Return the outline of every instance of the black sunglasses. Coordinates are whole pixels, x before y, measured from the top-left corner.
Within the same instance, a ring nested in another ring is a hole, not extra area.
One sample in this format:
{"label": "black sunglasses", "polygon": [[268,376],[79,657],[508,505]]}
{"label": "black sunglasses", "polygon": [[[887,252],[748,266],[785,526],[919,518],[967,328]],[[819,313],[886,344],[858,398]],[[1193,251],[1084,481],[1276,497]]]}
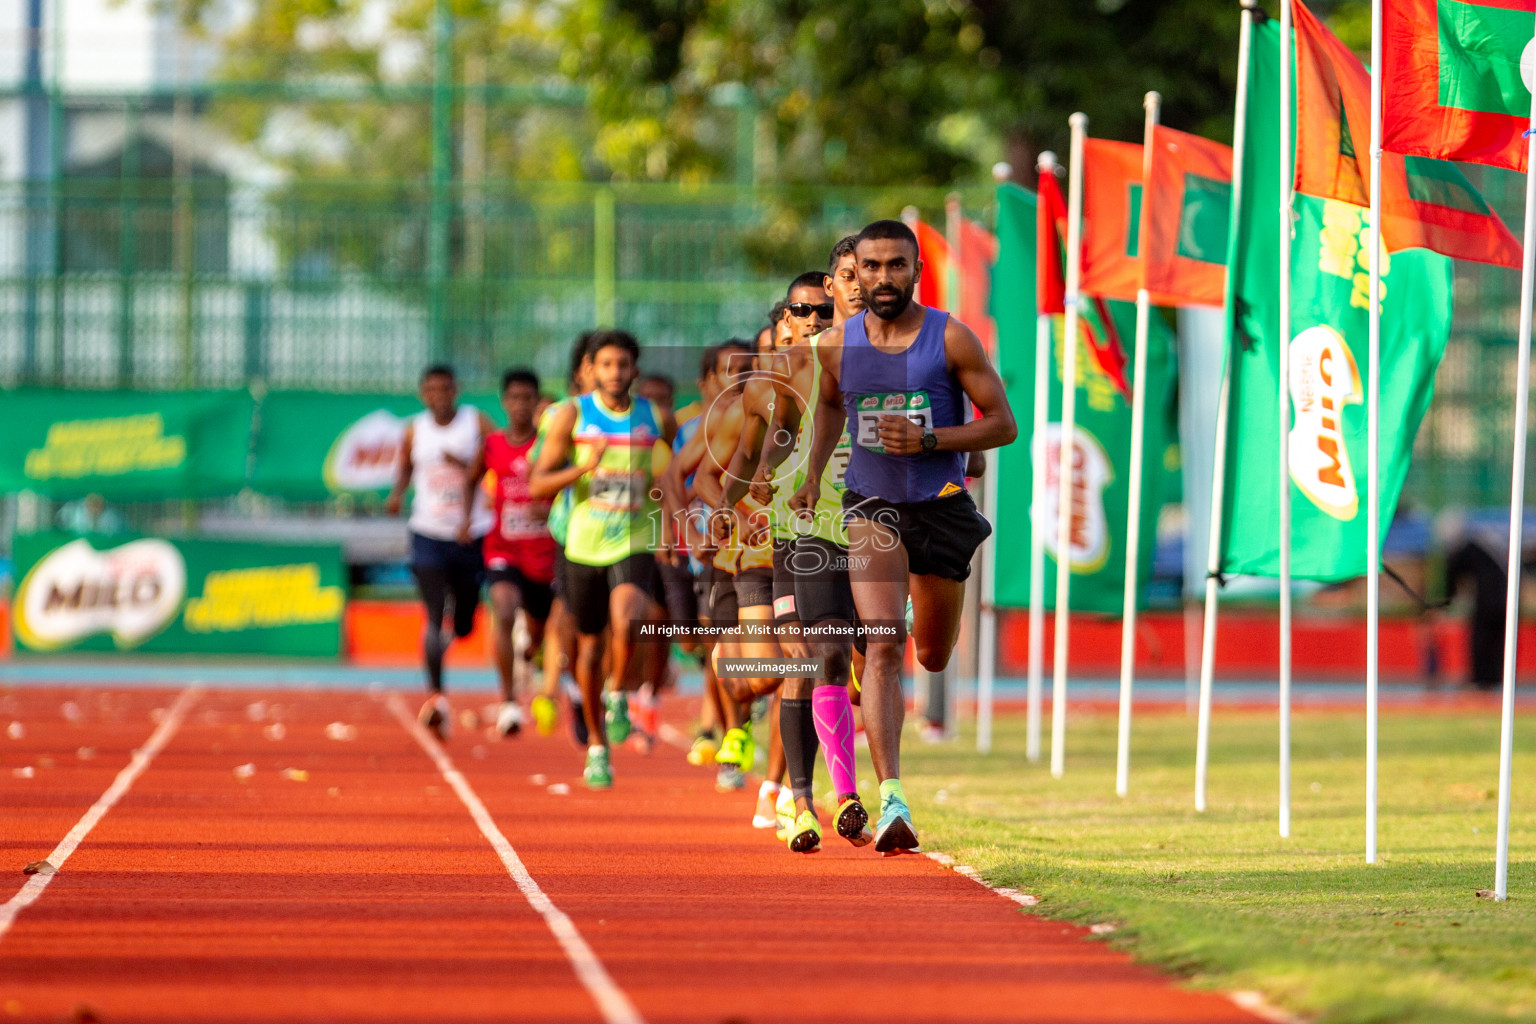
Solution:
{"label": "black sunglasses", "polygon": [[789,303],[787,308],[790,314],[798,318],[808,318],[814,313],[824,319],[831,319],[834,314],[834,306],[832,302],[816,304],[801,302]]}

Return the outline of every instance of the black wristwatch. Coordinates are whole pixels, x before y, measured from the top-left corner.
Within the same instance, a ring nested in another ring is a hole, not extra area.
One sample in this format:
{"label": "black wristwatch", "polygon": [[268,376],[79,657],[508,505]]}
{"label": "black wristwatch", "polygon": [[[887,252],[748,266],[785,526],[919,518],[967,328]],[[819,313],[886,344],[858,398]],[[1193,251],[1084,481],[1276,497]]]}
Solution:
{"label": "black wristwatch", "polygon": [[931,452],[937,449],[938,440],[934,431],[930,428],[924,430],[919,446],[923,452]]}

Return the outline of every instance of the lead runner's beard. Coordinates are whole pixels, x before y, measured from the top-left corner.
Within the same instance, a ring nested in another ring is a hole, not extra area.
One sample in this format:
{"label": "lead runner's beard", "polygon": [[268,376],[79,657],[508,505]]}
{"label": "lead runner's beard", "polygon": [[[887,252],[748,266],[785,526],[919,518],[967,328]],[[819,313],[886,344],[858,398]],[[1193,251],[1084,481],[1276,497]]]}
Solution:
{"label": "lead runner's beard", "polygon": [[910,305],[916,286],[915,282],[902,291],[891,287],[878,287],[872,291],[867,301],[868,309],[882,320],[893,320],[900,316]]}

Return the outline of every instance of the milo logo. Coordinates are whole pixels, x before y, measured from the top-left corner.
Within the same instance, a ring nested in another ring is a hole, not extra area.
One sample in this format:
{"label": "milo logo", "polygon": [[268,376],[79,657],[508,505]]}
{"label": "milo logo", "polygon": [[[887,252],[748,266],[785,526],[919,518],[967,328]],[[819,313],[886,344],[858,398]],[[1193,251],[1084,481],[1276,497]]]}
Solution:
{"label": "milo logo", "polygon": [[[1107,564],[1110,551],[1110,528],[1105,502],[1105,492],[1114,479],[1113,467],[1104,446],[1090,433],[1078,425],[1073,432],[1070,482],[1069,562],[1072,573],[1094,574]],[[1042,451],[1037,450],[1034,457],[1043,458],[1046,471],[1043,506],[1033,509],[1032,519],[1036,530],[1040,531],[1047,553],[1059,561],[1058,530],[1061,442],[1061,427],[1058,422],[1047,425]]]}
{"label": "milo logo", "polygon": [[109,633],[120,647],[134,647],[161,631],[176,617],[186,593],[186,565],[180,553],[168,542],[152,539],[137,540],[100,553],[82,538],[53,550],[34,566],[18,587],[13,615],[16,635],[22,644],[34,650],[56,650],[96,634]]}
{"label": "milo logo", "polygon": [[1352,353],[1343,336],[1331,326],[1318,325],[1301,332],[1289,346],[1291,399],[1295,413],[1287,442],[1291,479],[1317,508],[1342,522],[1354,519],[1359,511],[1358,490],[1342,429],[1343,406],[1361,403],[1363,395],[1359,370]]}
{"label": "milo logo", "polygon": [[884,397],[883,406],[884,410],[901,410],[905,408],[907,403],[907,396],[902,394],[889,394]]}
{"label": "milo logo", "polygon": [[880,397],[875,395],[871,395],[860,398],[859,405],[860,410],[869,410],[878,409],[880,405]]}
{"label": "milo logo", "polygon": [[907,407],[913,409],[919,409],[927,407],[927,394],[920,392],[915,394],[910,395],[907,402]]}
{"label": "milo logo", "polygon": [[366,492],[386,489],[393,483],[406,425],[404,420],[381,408],[367,414],[348,426],[335,440],[326,456],[322,473],[327,488],[334,493]]}

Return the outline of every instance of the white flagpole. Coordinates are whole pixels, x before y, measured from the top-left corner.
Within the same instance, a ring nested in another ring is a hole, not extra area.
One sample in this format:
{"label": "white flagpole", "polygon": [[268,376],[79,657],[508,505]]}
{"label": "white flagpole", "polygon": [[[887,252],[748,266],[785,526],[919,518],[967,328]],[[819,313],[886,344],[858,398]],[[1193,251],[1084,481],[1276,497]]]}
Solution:
{"label": "white flagpole", "polygon": [[1290,836],[1292,635],[1291,522],[1291,489],[1289,447],[1290,421],[1290,389],[1292,226],[1294,136],[1290,98],[1292,75],[1293,34],[1291,0],[1282,0],[1280,19],[1281,50],[1280,73],[1280,189],[1279,223],[1280,263],[1278,300],[1279,308],[1278,408],[1279,590],[1279,804],[1278,825],[1281,838]]}
{"label": "white flagpole", "polygon": [[[1530,385],[1530,348],[1534,294],[1536,290],[1536,135],[1528,133],[1526,194],[1516,391],[1507,595],[1506,600],[1504,661],[1500,737],[1499,790],[1497,816],[1496,868],[1494,891],[1496,901],[1507,899],[1510,810],[1516,657],[1517,652],[1523,540],[1523,507]],[[1536,133],[1536,91],[1534,91],[1529,128]]]}
{"label": "white flagpole", "polygon": [[1158,122],[1161,95],[1150,90],[1144,97],[1145,118],[1142,175],[1143,208],[1138,231],[1138,252],[1143,286],[1138,289],[1133,380],[1126,552],[1122,630],[1116,784],[1117,795],[1124,797],[1128,792],[1128,781],[1134,676],[1142,490],[1146,392],[1145,386],[1149,329],[1150,299],[1145,283],[1149,234],[1150,184],[1154,146],[1154,129]]}
{"label": "white flagpole", "polygon": [[[1040,314],[1037,318],[1033,430],[1031,444],[1031,464],[1032,468],[1029,635],[1027,691],[1027,722],[1026,755],[1030,763],[1039,762],[1041,754],[1041,736],[1044,642],[1044,589],[1045,537],[1041,527],[1044,522],[1046,435],[1048,422],[1049,380],[1052,340],[1052,318],[1050,314]],[[1055,174],[1057,165],[1054,153],[1047,151],[1040,154],[1037,166],[1040,175]],[[1037,259],[1045,259],[1047,254],[1037,252]]]}
{"label": "white flagpole", "polygon": [[1068,213],[1068,247],[1065,289],[1065,310],[1063,392],[1058,481],[1057,561],[1053,683],[1051,775],[1060,778],[1064,773],[1069,606],[1071,573],[1071,524],[1074,450],[1076,379],[1079,320],[1083,171],[1083,153],[1088,117],[1080,111],[1070,116],[1071,138]]}
{"label": "white flagpole", "polygon": [[[1228,417],[1233,351],[1228,344],[1218,399],[1215,428],[1213,470],[1209,520],[1207,576],[1205,587],[1198,706],[1195,807],[1201,812],[1205,811],[1217,616],[1219,600],[1218,577],[1221,565],[1221,547],[1228,437]],[[1234,133],[1234,151],[1229,240],[1227,295],[1232,295],[1231,269],[1237,249],[1241,207],[1248,96],[1248,81],[1253,15],[1257,0],[1242,0],[1242,7]],[[1229,302],[1225,311],[1229,331],[1236,313]]]}
{"label": "white flagpole", "polygon": [[1382,164],[1382,0],[1372,0],[1370,241],[1369,264],[1369,311],[1367,407],[1368,427],[1367,464],[1367,532],[1368,558],[1366,572],[1367,594],[1366,737],[1366,863],[1377,862],[1379,633],[1381,553],[1380,524],[1380,351]]}

